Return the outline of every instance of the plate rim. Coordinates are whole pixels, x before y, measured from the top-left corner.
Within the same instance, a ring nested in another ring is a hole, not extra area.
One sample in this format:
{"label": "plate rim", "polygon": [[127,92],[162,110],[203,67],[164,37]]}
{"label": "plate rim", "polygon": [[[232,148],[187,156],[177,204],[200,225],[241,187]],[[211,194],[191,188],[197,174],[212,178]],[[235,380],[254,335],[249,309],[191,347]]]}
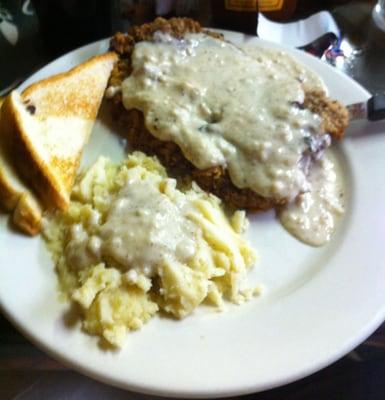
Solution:
{"label": "plate rim", "polygon": [[[125,389],[147,394],[177,397],[200,398],[204,397],[208,398],[227,397],[252,393],[266,390],[290,383],[314,373],[322,369],[337,360],[350,351],[369,336],[376,329],[381,325],[385,318],[385,303],[382,310],[378,310],[377,314],[372,320],[371,324],[367,324],[359,336],[357,335],[346,342],[345,348],[335,351],[333,355],[327,358],[321,363],[314,365],[313,369],[309,369],[295,373],[279,380],[272,381],[264,385],[242,387],[234,387],[232,391],[221,392],[217,390],[213,391],[193,391],[183,392],[171,389],[167,390],[160,390],[156,388],[137,386],[130,384],[126,385],[119,381],[104,376],[104,374],[82,366],[73,361],[70,356],[65,356],[33,335],[28,330],[18,318],[10,313],[4,305],[0,294],[0,308],[6,318],[30,341],[45,352],[65,365],[101,382]],[[18,88],[19,90],[28,85],[33,77],[54,64],[64,60],[74,54],[80,52],[86,52],[98,47],[109,42],[109,38],[99,40],[73,50],[61,56],[47,64],[27,78]],[[333,71],[348,79],[362,95],[362,97],[369,97],[370,93],[358,83],[340,71],[329,66]],[[265,43],[270,47],[285,49],[294,54],[297,52],[304,54],[302,51],[259,39],[259,41]],[[240,35],[244,37],[250,37],[237,32],[222,30],[216,30],[228,34]],[[305,57],[314,58],[310,54]]]}

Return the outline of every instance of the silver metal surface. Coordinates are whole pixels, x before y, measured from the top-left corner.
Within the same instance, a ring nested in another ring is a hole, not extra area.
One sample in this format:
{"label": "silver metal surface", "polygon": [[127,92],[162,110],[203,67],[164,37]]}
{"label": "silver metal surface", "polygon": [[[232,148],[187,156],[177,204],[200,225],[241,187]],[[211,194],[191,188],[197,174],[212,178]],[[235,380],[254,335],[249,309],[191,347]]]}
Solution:
{"label": "silver metal surface", "polygon": [[367,114],[367,102],[363,102],[361,103],[357,103],[350,105],[346,106],[349,112],[349,118],[351,121],[361,119],[367,119],[368,115]]}
{"label": "silver metal surface", "polygon": [[358,82],[373,94],[385,92],[385,32],[378,27],[372,16],[372,10],[376,3],[373,1],[355,1],[335,8],[332,13],[343,34],[340,46],[344,54],[331,62],[335,67],[348,75]]}
{"label": "silver metal surface", "polygon": [[385,31],[385,0],[378,0],[378,1],[375,7],[374,7],[372,15],[373,15],[373,19],[377,26],[379,28],[384,31]]}

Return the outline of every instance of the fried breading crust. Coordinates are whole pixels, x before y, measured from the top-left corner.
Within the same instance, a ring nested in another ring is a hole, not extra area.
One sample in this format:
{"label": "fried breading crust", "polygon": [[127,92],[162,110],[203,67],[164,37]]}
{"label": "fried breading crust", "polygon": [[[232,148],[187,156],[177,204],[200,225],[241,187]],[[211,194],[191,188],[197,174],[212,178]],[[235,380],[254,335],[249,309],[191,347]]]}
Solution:
{"label": "fried breading crust", "polygon": [[[158,156],[160,160],[166,167],[179,169],[193,178],[201,188],[218,196],[227,204],[235,208],[240,208],[255,211],[262,211],[285,204],[285,199],[264,198],[250,189],[239,189],[232,183],[227,170],[220,166],[202,170],[197,169],[186,159],[178,146],[174,142],[161,141],[153,136],[145,127],[143,115],[139,110],[127,110],[123,107],[121,93],[117,92],[112,98],[112,111],[115,118],[126,127],[128,140],[132,147],[150,154]],[[158,17],[154,22],[131,28],[127,34],[119,33],[115,34],[111,41],[111,49],[119,54],[119,60],[115,65],[110,78],[109,86],[119,87],[121,83],[132,72],[131,57],[136,42],[151,40],[155,31],[161,31],[178,38],[187,33],[198,33],[203,31],[207,34],[223,39],[221,34],[203,30],[198,22],[187,18],[174,18],[167,20]],[[333,137],[338,139],[342,137],[348,123],[348,114],[346,108],[337,102],[331,100],[321,91],[307,93],[304,105],[312,111],[321,115],[323,122],[324,131],[330,133]]]}
{"label": "fried breading crust", "polygon": [[322,125],[323,131],[329,133],[335,139],[340,139],[343,137],[345,129],[347,128],[349,121],[349,114],[347,109],[340,103],[327,97],[322,91],[308,91],[305,96],[304,107],[315,113],[320,115],[322,119]]}
{"label": "fried breading crust", "polygon": [[118,117],[127,130],[127,138],[130,144],[133,148],[158,157],[163,165],[169,168],[176,168],[185,175],[190,176],[203,189],[220,197],[225,203],[234,208],[238,208],[259,211],[266,210],[281,205],[285,204],[286,200],[265,198],[248,189],[240,189],[233,185],[227,171],[221,167],[213,167],[208,169],[200,170],[194,167],[184,156],[181,150],[175,143],[168,141],[161,141],[153,136],[145,127],[143,114],[137,110],[126,111],[121,104],[117,106],[121,108]]}

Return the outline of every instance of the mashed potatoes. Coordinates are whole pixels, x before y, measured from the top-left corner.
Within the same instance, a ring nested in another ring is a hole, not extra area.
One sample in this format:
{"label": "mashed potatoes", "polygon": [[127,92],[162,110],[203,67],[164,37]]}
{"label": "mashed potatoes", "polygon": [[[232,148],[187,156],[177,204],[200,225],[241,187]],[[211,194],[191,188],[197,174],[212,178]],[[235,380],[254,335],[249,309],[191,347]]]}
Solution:
{"label": "mashed potatoes", "polygon": [[256,257],[254,252],[239,234],[245,229],[246,221],[244,212],[238,211],[229,220],[221,208],[219,199],[202,191],[195,185],[183,191],[177,189],[175,180],[167,177],[165,171],[157,160],[136,151],[121,164],[117,165],[102,157],[80,176],[74,188],[69,209],[65,212],[58,212],[47,216],[44,231],[44,235],[56,263],[62,292],[71,300],[79,304],[83,312],[83,327],[88,333],[99,335],[114,346],[121,346],[128,331],[138,329],[153,316],[160,311],[177,318],[184,318],[203,302],[222,308],[224,299],[240,304],[258,292],[244,286],[246,271],[254,262]]}

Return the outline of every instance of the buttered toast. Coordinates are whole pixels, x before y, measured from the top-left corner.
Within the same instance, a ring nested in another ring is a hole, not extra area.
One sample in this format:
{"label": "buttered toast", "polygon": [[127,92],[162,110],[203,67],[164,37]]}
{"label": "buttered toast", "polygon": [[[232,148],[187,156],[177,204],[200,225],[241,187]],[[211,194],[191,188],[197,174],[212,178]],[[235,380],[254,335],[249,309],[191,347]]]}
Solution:
{"label": "buttered toast", "polygon": [[20,172],[37,193],[47,207],[66,208],[83,148],[89,138],[116,56],[112,53],[107,53],[93,58],[68,72],[47,79],[32,85],[23,92],[21,96],[14,92],[9,96],[12,103],[13,118],[16,122],[14,131],[11,135],[13,154]]}
{"label": "buttered toast", "polygon": [[[46,208],[58,208],[63,209],[67,207],[72,187],[83,149],[89,138],[107,83],[109,76],[117,57],[114,53],[107,53],[92,58],[67,72],[45,79],[29,86],[21,95],[14,91],[5,99],[0,116],[0,205],[8,211],[13,211],[13,220],[20,229],[32,235],[40,230],[41,208],[40,203]],[[34,221],[33,217],[37,218],[33,229],[27,228],[30,220]]]}
{"label": "buttered toast", "polygon": [[[39,232],[41,227],[42,209],[40,202],[20,177],[7,150],[6,136],[2,134],[1,126],[0,129],[0,206],[6,211],[13,212],[13,221],[14,225],[26,233],[33,235]],[[8,124],[13,122],[8,120],[9,113],[8,111],[9,103],[6,99],[0,112],[0,117],[1,124]],[[3,110],[3,118],[1,116]]]}

